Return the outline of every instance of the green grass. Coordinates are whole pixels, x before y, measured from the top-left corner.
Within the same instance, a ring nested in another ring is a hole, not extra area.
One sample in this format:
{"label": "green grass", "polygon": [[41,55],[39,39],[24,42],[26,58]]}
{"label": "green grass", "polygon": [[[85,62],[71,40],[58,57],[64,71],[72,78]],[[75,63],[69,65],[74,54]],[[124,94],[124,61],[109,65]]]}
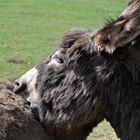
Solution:
{"label": "green grass", "polygon": [[[39,62],[44,58],[48,56],[48,55],[57,45],[61,37],[65,31],[73,27],[95,29],[103,26],[107,19],[116,17],[128,3],[128,0],[67,0],[59,0],[61,1],[55,0],[0,0],[0,79],[14,78],[19,76]],[[95,135],[91,135],[90,140],[94,139],[103,140],[107,139],[108,140],[114,140],[115,137],[110,128],[106,123],[102,123],[95,131]],[[6,61],[12,58],[15,59],[19,59],[25,61],[25,64],[11,64]]]}
{"label": "green grass", "polygon": [[104,121],[97,126],[99,127],[94,128],[92,133],[91,133],[87,139],[88,140],[119,140],[116,135],[113,129],[114,128],[111,128],[110,124],[108,122]]}

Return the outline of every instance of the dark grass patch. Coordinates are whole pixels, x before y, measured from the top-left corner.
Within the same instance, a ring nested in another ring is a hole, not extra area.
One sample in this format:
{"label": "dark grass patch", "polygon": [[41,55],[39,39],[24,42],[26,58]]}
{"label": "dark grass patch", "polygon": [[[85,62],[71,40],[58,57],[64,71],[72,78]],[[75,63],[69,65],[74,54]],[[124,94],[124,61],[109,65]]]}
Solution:
{"label": "dark grass patch", "polygon": [[25,61],[18,59],[11,58],[7,60],[7,63],[16,64],[27,64]]}

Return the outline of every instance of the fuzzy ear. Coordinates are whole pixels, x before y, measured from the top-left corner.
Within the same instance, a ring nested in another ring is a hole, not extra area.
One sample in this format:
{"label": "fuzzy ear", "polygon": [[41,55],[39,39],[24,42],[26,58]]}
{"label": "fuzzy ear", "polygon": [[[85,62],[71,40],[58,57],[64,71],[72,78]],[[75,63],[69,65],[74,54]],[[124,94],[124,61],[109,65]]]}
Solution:
{"label": "fuzzy ear", "polygon": [[133,15],[136,11],[137,13],[139,9],[140,11],[140,0],[131,0],[128,5],[122,13],[121,13],[120,17],[125,17],[123,18]]}
{"label": "fuzzy ear", "polygon": [[62,38],[61,42],[60,43],[60,47],[67,48],[71,47],[75,42],[77,40],[84,34],[88,32],[88,30],[82,29],[70,29],[70,30],[66,32]]}
{"label": "fuzzy ear", "polygon": [[140,0],[131,0],[128,5],[125,9],[120,15],[117,19],[110,22],[104,27],[100,30],[99,31],[95,37],[95,45],[98,51],[100,52],[104,51],[110,54],[112,54],[116,49],[122,47],[127,45],[125,44],[131,43],[139,34],[140,36]]}

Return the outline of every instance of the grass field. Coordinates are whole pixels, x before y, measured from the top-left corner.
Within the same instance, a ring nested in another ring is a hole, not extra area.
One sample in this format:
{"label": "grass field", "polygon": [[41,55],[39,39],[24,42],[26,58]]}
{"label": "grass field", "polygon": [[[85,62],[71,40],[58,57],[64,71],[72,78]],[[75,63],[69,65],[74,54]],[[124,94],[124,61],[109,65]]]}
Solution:
{"label": "grass field", "polygon": [[[19,76],[39,62],[44,58],[55,48],[64,32],[69,29],[75,27],[81,28],[95,29],[101,27],[106,21],[106,19],[115,18],[122,10],[127,4],[129,0],[63,0],[59,1],[55,0],[0,0],[0,79],[14,78]],[[105,121],[98,128],[94,130],[94,134],[90,134],[89,140],[116,140],[115,136],[112,129],[110,127]]]}

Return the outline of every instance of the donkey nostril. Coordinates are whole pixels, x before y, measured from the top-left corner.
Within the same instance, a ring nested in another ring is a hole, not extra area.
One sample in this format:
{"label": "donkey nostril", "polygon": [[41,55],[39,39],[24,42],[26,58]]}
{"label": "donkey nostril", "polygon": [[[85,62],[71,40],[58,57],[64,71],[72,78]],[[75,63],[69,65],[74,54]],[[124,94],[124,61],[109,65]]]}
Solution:
{"label": "donkey nostril", "polygon": [[16,80],[14,84],[14,87],[13,92],[18,93],[24,89],[26,87],[25,84],[21,83],[20,81]]}
{"label": "donkey nostril", "polygon": [[14,85],[19,87],[21,83],[20,83],[17,81],[16,80],[14,84],[16,84]]}
{"label": "donkey nostril", "polygon": [[27,104],[29,106],[32,104],[28,101],[26,100],[25,99],[25,104]]}

